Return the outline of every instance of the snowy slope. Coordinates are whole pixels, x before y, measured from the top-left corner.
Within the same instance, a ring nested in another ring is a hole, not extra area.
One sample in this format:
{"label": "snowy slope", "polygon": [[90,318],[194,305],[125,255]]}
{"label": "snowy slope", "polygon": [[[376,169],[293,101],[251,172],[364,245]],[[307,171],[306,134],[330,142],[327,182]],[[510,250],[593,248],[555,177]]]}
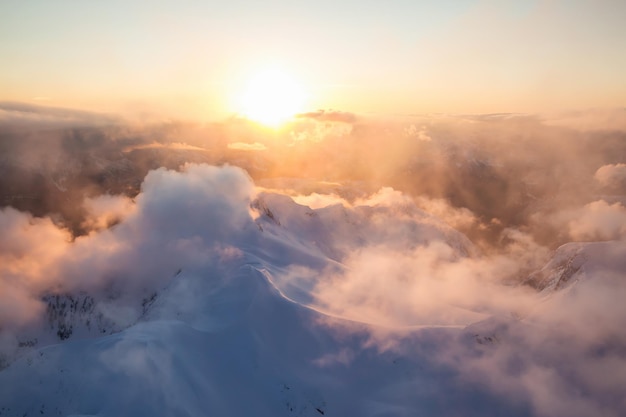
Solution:
{"label": "snowy slope", "polygon": [[[626,380],[622,369],[626,344],[622,329],[626,308],[605,309],[626,295],[622,279],[626,266],[626,245],[623,241],[564,245],[535,279],[546,293],[498,283],[494,275],[511,267],[505,259],[480,258],[466,237],[413,206],[371,205],[348,208],[338,205],[315,210],[298,204],[283,195],[263,194],[249,201],[237,188],[246,178],[233,168],[196,167],[185,174],[157,171],[147,178],[135,212],[112,229],[74,243],[81,251],[67,258],[75,262],[64,273],[82,272],[87,265],[96,284],[77,290],[45,294],[44,320],[26,329],[21,340],[38,340],[22,347],[16,359],[0,373],[0,416],[416,416],[621,416],[626,410],[620,394]],[[390,309],[397,326],[381,324],[356,307],[349,315],[332,314],[324,297],[335,295],[318,289],[329,282],[339,291],[349,282],[348,295],[375,293],[373,299],[348,299]],[[466,327],[453,319],[440,326],[441,311],[457,309],[485,319]],[[372,280],[354,283],[352,258],[367,263],[363,273],[373,268]],[[522,316],[509,314],[519,298],[529,310]],[[98,266],[108,273],[100,282],[93,277]],[[382,273],[368,256],[382,256]],[[220,189],[213,181],[216,177],[228,185]],[[606,369],[618,369],[608,379]]]}
{"label": "snowy slope", "polygon": [[543,292],[547,293],[567,287],[579,280],[605,273],[621,274],[626,268],[626,241],[604,241],[602,242],[574,242],[563,245],[557,249],[548,263],[540,270],[530,276],[528,283]]}
{"label": "snowy slope", "polygon": [[[445,366],[418,355],[382,351],[369,343],[368,323],[351,323],[327,316],[308,305],[312,299],[303,288],[301,298],[278,277],[285,267],[294,264],[321,271],[329,265],[341,266],[337,261],[349,245],[363,241],[378,228],[372,217],[390,215],[384,208],[352,211],[337,208],[315,211],[282,198],[267,195],[252,205],[260,209],[255,229],[227,239],[229,249],[223,258],[200,268],[184,266],[148,300],[135,300],[142,313],[136,324],[125,329],[97,318],[97,301],[88,295],[49,296],[45,334],[58,336],[60,343],[33,349],[0,373],[0,416],[10,415],[189,416],[211,415],[232,416],[411,415],[420,412],[451,414],[490,395],[486,392],[468,392],[449,376]],[[417,246],[435,234],[461,248],[468,244],[464,236],[430,220],[406,235],[397,244]],[[433,380],[464,401],[444,404],[431,396]],[[353,329],[342,335],[336,330],[347,325]],[[51,341],[50,337],[40,336],[39,347]],[[449,329],[429,329],[432,334],[454,331]],[[482,415],[478,404],[468,415]],[[71,334],[59,332],[63,329],[74,329]],[[487,404],[500,404],[494,397]],[[377,230],[388,235],[390,230]]]}
{"label": "snowy slope", "polygon": [[[149,319],[119,333],[99,338],[71,341],[41,349],[22,358],[0,374],[0,409],[1,415],[96,415],[103,416],[172,415],[278,416],[361,415],[414,415],[418,412],[456,414],[467,405],[489,397],[488,393],[472,392],[473,397],[448,376],[445,368],[417,355],[381,354],[374,348],[365,348],[365,333],[338,338],[329,326],[318,324],[320,314],[283,298],[256,267],[244,263],[214,281],[183,272],[154,306]],[[463,401],[456,403],[441,403],[430,397],[433,381]],[[193,311],[183,305],[168,305],[168,291],[174,300],[183,292]],[[478,405],[475,410],[464,415],[482,415]],[[499,401],[493,397],[489,409]]]}

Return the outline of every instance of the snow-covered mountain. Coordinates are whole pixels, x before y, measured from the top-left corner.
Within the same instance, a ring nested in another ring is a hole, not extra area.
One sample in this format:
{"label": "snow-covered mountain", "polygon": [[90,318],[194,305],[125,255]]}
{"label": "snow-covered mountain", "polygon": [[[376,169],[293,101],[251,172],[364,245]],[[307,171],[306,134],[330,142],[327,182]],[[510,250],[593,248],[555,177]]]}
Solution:
{"label": "snow-covered mountain", "polygon": [[549,293],[569,286],[580,280],[591,279],[597,275],[609,273],[616,274],[622,274],[626,269],[626,241],[604,241],[602,242],[574,242],[563,245],[556,250],[548,263],[540,270],[532,274],[528,280],[528,284],[545,293]]}
{"label": "snow-covered mountain", "polygon": [[41,318],[12,332],[18,345],[0,375],[0,416],[207,416],[403,416],[428,415],[499,416],[620,415],[626,410],[618,394],[626,376],[619,371],[605,384],[595,380],[609,366],[622,366],[626,343],[618,325],[626,310],[603,310],[604,303],[617,301],[626,291],[620,276],[626,270],[624,241],[568,244],[557,250],[545,267],[529,278],[540,291],[507,279],[519,272],[514,255],[484,255],[461,233],[407,201],[373,200],[352,205],[335,204],[313,209],[277,193],[253,193],[249,177],[234,167],[188,166],[185,172],[153,171],[147,176],[133,210],[112,227],[69,242],[57,263],[46,264],[60,279],[40,296]]}
{"label": "snow-covered mountain", "polygon": [[[98,300],[87,294],[46,295],[45,330],[58,336],[57,344],[42,336],[32,350],[0,373],[0,415],[241,415],[284,416],[355,415],[409,415],[418,410],[433,412],[460,408],[464,405],[441,404],[429,399],[429,391],[418,388],[441,376],[439,366],[420,358],[389,352],[381,354],[375,347],[367,347],[367,325],[345,338],[335,334],[335,326],[358,324],[329,316],[286,296],[293,289],[276,287],[280,274],[290,262],[318,269],[329,263],[335,265],[350,238],[363,239],[377,227],[366,222],[376,216],[388,215],[386,208],[370,208],[353,212],[339,206],[315,211],[278,196],[265,195],[251,203],[259,212],[255,242],[243,241],[220,261],[203,270],[186,270],[184,266],[152,297],[135,301],[143,307],[136,323],[124,329],[106,318],[101,307],[106,300]],[[424,231],[444,230],[446,238],[461,251],[469,244],[463,236],[431,219]],[[406,236],[414,245],[422,243],[425,233]],[[478,407],[471,415],[481,415]]]}

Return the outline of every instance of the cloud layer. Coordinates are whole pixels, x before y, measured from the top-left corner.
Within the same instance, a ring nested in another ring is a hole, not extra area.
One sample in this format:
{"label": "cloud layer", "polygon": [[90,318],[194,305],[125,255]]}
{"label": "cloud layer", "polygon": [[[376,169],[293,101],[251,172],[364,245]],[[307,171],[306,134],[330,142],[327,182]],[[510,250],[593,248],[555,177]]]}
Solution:
{"label": "cloud layer", "polygon": [[[437,116],[377,120],[319,111],[302,117],[284,130],[270,132],[238,120],[207,126],[168,124],[149,126],[119,125],[103,127],[85,117],[83,128],[34,122],[24,129],[23,111],[3,110],[12,114],[1,121],[7,140],[2,144],[11,158],[2,159],[4,207],[0,212],[0,351],[9,357],[29,344],[51,314],[49,297],[80,297],[91,300],[101,323],[116,323],[106,331],[118,331],[140,320],[183,318],[200,327],[210,325],[193,321],[199,306],[185,302],[201,291],[211,291],[241,268],[259,268],[278,291],[307,312],[307,323],[341,341],[359,340],[311,361],[320,368],[351,367],[367,349],[412,359],[423,354],[453,375],[450,380],[463,386],[478,386],[536,416],[622,415],[626,410],[619,388],[626,384],[626,341],[622,335],[626,228],[623,131],[574,130],[527,115]],[[94,337],[85,324],[81,337]],[[54,334],[40,344],[58,342]],[[54,116],[80,118],[82,114]],[[543,267],[540,279],[531,279]]]}
{"label": "cloud layer", "polygon": [[105,195],[85,201],[89,217],[90,234],[73,239],[67,231],[57,226],[48,218],[38,219],[10,208],[0,211],[0,227],[2,231],[0,243],[0,284],[3,290],[0,294],[0,326],[4,332],[41,321],[44,317],[45,303],[41,301],[45,295],[86,293],[100,296],[102,313],[122,327],[136,321],[141,314],[141,307],[137,301],[162,287],[182,268],[193,270],[232,257],[236,250],[230,249],[228,242],[241,238],[250,230],[255,230],[248,208],[254,187],[248,176],[239,168],[190,165],[182,173],[163,169],[150,172],[143,183],[141,192],[133,203],[124,197]]}

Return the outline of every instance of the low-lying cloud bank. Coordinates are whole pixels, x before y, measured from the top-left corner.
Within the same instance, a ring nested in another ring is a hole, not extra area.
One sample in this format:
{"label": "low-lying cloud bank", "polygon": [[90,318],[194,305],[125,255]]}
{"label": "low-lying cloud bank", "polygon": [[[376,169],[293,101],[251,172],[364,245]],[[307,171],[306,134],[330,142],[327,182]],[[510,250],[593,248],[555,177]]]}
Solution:
{"label": "low-lying cloud bank", "polygon": [[[267,129],[246,120],[234,119],[200,125],[170,121],[142,123],[117,117],[63,109],[5,102],[0,104],[0,131],[4,158],[0,159],[0,168],[5,173],[0,180],[0,203],[41,216],[56,212],[75,235],[88,233],[84,225],[87,214],[81,203],[84,197],[110,193],[135,196],[144,177],[152,169],[160,167],[175,169],[187,163],[231,164],[243,167],[257,183],[267,188],[287,188],[280,181],[297,178],[303,181],[292,182],[290,195],[335,194],[350,202],[373,193],[384,187],[390,187],[414,198],[421,198],[425,210],[443,210],[442,203],[456,211],[458,227],[484,249],[499,247],[500,232],[510,227],[522,228],[543,244],[554,249],[571,238],[559,223],[545,220],[565,209],[574,209],[602,199],[623,204],[626,125],[605,122],[626,119],[624,109],[586,111],[561,115],[497,114],[489,115],[427,115],[384,117],[361,116],[334,110],[304,113],[280,129]],[[585,119],[584,128],[575,122]]]}
{"label": "low-lying cloud bank", "polygon": [[626,294],[626,283],[624,279],[624,261],[616,267],[615,261],[626,257],[626,246],[623,241],[600,249],[611,251],[613,264],[592,264],[603,260],[590,254],[590,262],[583,267],[589,269],[587,276],[574,286],[535,306],[533,313],[524,320],[516,322],[490,323],[469,327],[466,339],[474,344],[469,348],[450,345],[442,352],[441,359],[457,368],[463,380],[485,386],[514,402],[528,404],[532,415],[547,416],[586,416],[593,415],[616,416],[623,415],[626,410],[626,403],[621,392],[626,380],[626,339],[620,325],[626,318],[626,308],[621,301]]}
{"label": "low-lying cloud bank", "polygon": [[[48,313],[44,297],[68,294],[90,294],[102,319],[117,323],[116,330],[142,319],[155,294],[167,287],[181,271],[218,282],[228,270],[249,263],[264,264],[276,285],[288,298],[320,311],[318,324],[339,338],[365,333],[366,347],[402,355],[430,355],[461,384],[478,385],[517,404],[531,416],[624,416],[626,408],[620,388],[626,385],[626,341],[621,327],[625,321],[626,221],[624,174],[625,131],[559,127],[532,116],[444,117],[377,121],[326,112],[306,114],[287,131],[270,133],[240,121],[202,127],[171,124],[149,127],[111,126],[52,130],[22,129],[21,119],[3,131],[8,158],[2,160],[4,208],[0,210],[0,351],[9,356],[37,330]],[[333,361],[347,367],[356,355],[348,348],[318,361],[323,368]],[[539,289],[524,284],[532,273],[546,265]],[[8,126],[15,110],[6,110],[0,125]],[[180,309],[194,309],[184,303],[185,292],[181,288]],[[348,320],[325,320],[326,314]]]}

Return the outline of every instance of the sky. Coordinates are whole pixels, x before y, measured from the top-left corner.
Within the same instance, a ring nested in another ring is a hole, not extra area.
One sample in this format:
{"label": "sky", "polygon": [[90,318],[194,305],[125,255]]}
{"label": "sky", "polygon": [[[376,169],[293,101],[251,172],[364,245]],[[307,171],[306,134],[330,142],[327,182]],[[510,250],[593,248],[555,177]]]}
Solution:
{"label": "sky", "polygon": [[306,100],[298,110],[332,109],[375,114],[529,112],[571,109],[623,107],[626,102],[626,24],[626,2],[619,0],[465,0],[436,2],[415,0],[372,1],[241,1],[128,1],[86,2],[69,0],[24,2],[3,0],[0,6],[0,101],[17,101],[119,113],[131,112],[206,120],[224,117],[239,111],[234,102],[243,85],[266,67],[278,67],[306,90]]}

